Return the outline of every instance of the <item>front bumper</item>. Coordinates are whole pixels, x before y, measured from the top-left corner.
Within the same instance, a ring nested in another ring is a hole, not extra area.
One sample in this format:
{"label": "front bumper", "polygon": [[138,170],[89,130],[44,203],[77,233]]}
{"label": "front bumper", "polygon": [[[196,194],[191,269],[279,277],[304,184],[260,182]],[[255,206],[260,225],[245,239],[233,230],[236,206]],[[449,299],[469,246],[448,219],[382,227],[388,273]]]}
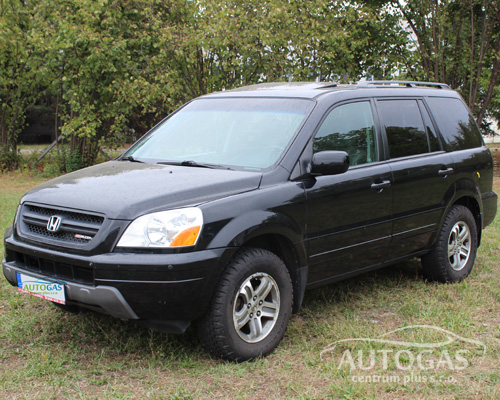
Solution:
{"label": "front bumper", "polygon": [[227,248],[173,254],[113,253],[85,256],[46,249],[25,243],[17,239],[7,230],[5,240],[5,259],[2,264],[5,277],[11,284],[17,286],[17,271],[39,278],[54,279],[64,282],[66,298],[68,304],[103,312],[121,319],[141,320],[155,329],[172,332],[182,332],[188,327],[190,322],[202,316],[209,306],[211,297],[223,267],[235,249]]}
{"label": "front bumper", "polygon": [[[138,317],[117,289],[111,286],[103,286],[93,287],[75,283],[65,282],[65,293],[67,300],[71,303],[86,305],[90,308],[95,309],[101,308],[106,313],[114,317],[122,319],[140,319]],[[17,273],[28,273],[32,277],[42,279],[47,277],[43,275],[34,273],[30,271],[26,272],[26,269],[19,268],[4,260],[3,265],[3,273],[7,280],[12,284],[17,286]]]}

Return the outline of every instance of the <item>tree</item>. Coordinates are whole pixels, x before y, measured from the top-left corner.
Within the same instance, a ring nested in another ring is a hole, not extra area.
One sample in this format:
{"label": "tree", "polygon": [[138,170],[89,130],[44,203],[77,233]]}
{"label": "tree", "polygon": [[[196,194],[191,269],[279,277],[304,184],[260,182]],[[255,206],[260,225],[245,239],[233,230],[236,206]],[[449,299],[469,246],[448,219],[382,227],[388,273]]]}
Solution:
{"label": "tree", "polygon": [[487,115],[500,115],[500,95],[497,84],[500,67],[500,6],[496,0],[351,0],[165,0],[40,0],[34,1],[0,0],[0,121],[1,145],[15,151],[17,133],[23,127],[26,110],[42,98],[52,104],[57,136],[63,135],[71,141],[72,150],[78,152],[88,165],[93,163],[101,146],[121,145],[127,135],[139,136],[162,117],[196,96],[258,82],[296,80],[338,80],[345,83],[355,81],[364,76],[389,79],[399,73],[414,79],[444,81],[460,91],[472,107],[479,121],[483,121]]}
{"label": "tree", "polygon": [[198,0],[192,23],[179,34],[181,46],[169,55],[174,70],[179,72],[177,84],[183,87],[192,97],[209,92],[259,82],[291,80],[358,80],[369,67],[376,73],[388,75],[395,70],[407,51],[405,33],[398,23],[398,17],[373,5],[353,1],[349,2],[317,0]]}
{"label": "tree", "polygon": [[415,42],[415,59],[409,59],[407,66],[408,74],[416,79],[445,82],[455,89],[459,90],[480,123],[484,123],[498,80],[500,69],[500,3],[495,0],[411,0],[404,2],[400,0],[393,0],[392,5],[400,11],[410,30]]}
{"label": "tree", "polygon": [[17,149],[17,136],[24,125],[26,108],[35,101],[39,94],[40,81],[38,71],[42,65],[40,51],[30,39],[30,31],[33,21],[32,9],[30,5],[19,1],[11,0],[0,0],[0,148],[15,153]]}
{"label": "tree", "polygon": [[138,1],[130,0],[100,0],[41,0],[33,8],[37,16],[35,28],[37,42],[45,53],[46,62],[42,73],[50,78],[45,90],[53,94],[57,103],[57,118],[62,121],[60,134],[71,139],[71,150],[79,152],[87,164],[92,164],[103,145],[117,145],[123,141],[123,133],[127,132],[131,119],[139,115],[154,112],[159,103],[169,103],[169,86],[159,89],[153,85],[160,73],[165,73],[165,66],[155,67],[155,60],[163,50],[157,46],[160,35],[170,31],[172,16],[176,17],[175,8],[182,1],[160,2],[149,0]]}

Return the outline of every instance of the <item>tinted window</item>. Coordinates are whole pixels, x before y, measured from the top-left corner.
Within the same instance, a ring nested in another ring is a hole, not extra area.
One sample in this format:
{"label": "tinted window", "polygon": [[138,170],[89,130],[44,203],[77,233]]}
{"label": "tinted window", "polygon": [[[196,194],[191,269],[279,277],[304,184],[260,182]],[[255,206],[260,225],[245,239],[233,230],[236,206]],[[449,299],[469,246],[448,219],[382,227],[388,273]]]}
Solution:
{"label": "tinted window", "polygon": [[313,141],[313,148],[314,152],[330,150],[346,151],[349,155],[350,165],[355,165],[377,161],[377,150],[375,130],[371,108],[368,101],[345,104],[337,107],[330,112],[322,124]]}
{"label": "tinted window", "polygon": [[476,123],[466,106],[461,100],[452,98],[436,98],[432,97],[427,99],[429,106],[444,140],[447,151],[472,148],[482,146],[482,138]]}
{"label": "tinted window", "polygon": [[395,158],[430,152],[427,137],[419,108],[416,100],[384,100],[377,103],[378,108],[380,112],[387,136],[389,147],[390,157]]}
{"label": "tinted window", "polygon": [[419,100],[420,109],[423,117],[428,139],[431,153],[432,152],[441,150],[441,146],[433,125],[430,118],[428,113],[422,101]]}

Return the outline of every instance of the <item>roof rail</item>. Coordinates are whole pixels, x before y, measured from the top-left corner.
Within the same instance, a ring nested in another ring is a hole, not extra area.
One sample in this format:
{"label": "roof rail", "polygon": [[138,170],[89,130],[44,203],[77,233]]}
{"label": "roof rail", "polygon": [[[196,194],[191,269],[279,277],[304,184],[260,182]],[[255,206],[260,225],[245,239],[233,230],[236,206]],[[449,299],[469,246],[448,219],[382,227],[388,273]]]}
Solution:
{"label": "roof rail", "polygon": [[338,86],[339,84],[339,82],[337,81],[333,81],[329,82],[319,82],[325,84],[320,87],[321,88],[333,88]]}
{"label": "roof rail", "polygon": [[377,86],[396,86],[413,87],[413,88],[422,86],[425,87],[434,87],[438,89],[444,89],[451,90],[447,84],[432,82],[403,81],[391,80],[376,80],[370,81],[364,80],[366,81],[360,81],[357,83],[357,87],[367,87],[372,85]]}

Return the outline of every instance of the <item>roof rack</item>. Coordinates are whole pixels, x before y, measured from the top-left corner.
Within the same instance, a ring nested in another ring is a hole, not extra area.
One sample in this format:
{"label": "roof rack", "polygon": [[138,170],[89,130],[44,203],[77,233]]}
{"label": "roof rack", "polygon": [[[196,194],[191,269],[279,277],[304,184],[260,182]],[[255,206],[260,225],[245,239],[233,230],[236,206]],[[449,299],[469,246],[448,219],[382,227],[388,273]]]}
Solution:
{"label": "roof rack", "polygon": [[318,88],[331,88],[338,87],[339,83],[338,81],[333,81],[329,82],[318,82],[322,84],[323,85]]}
{"label": "roof rack", "polygon": [[414,87],[412,88],[419,87],[434,87],[438,89],[444,89],[451,90],[447,84],[432,82],[403,81],[389,80],[376,80],[370,81],[364,80],[366,81],[360,81],[357,83],[357,87],[380,86],[395,86]]}

